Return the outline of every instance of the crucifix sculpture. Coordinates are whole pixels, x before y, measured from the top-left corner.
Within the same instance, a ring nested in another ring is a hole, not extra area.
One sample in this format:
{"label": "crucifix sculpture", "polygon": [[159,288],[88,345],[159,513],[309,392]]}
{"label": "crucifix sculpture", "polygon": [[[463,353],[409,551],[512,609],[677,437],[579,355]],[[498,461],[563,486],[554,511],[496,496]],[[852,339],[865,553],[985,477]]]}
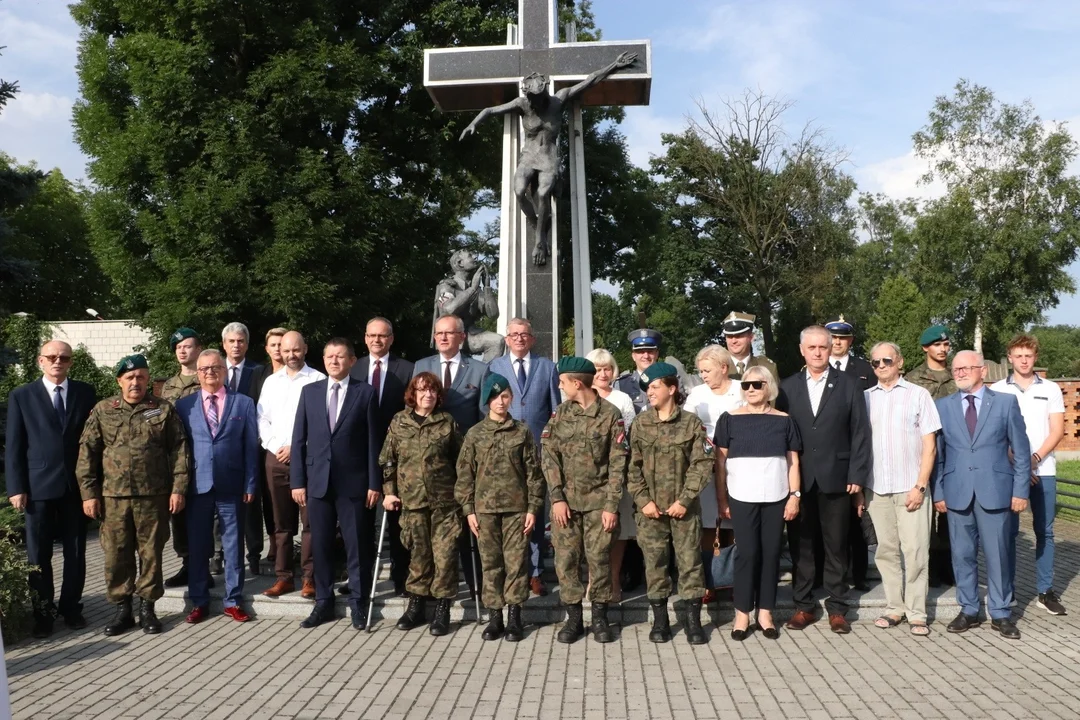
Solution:
{"label": "crucifix sculpture", "polygon": [[504,117],[501,228],[498,282],[500,332],[505,332],[505,322],[514,317],[530,318],[538,341],[533,351],[557,358],[559,335],[559,265],[550,188],[560,169],[557,145],[564,110],[569,108],[570,190],[576,342],[576,352],[583,354],[592,348],[591,277],[589,266],[581,106],[648,105],[651,86],[651,46],[649,41],[609,42],[577,42],[572,28],[568,28],[568,42],[558,42],[556,0],[518,0],[518,24],[508,26],[507,45],[425,50],[424,85],[438,108],[444,112],[482,111],[463,136],[487,116],[500,113]]}

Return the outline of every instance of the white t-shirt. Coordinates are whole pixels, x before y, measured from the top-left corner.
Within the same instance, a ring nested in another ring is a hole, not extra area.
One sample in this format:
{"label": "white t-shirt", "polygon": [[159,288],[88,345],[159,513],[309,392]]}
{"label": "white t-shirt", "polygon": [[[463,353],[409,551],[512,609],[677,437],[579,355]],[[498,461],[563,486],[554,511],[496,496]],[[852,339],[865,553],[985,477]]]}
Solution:
{"label": "white t-shirt", "polygon": [[711,441],[715,433],[716,424],[720,416],[744,404],[741,389],[738,381],[732,380],[724,395],[717,395],[708,385],[699,385],[691,390],[684,404],[683,409],[696,415],[704,424],[707,435]]}
{"label": "white t-shirt", "polygon": [[[1055,383],[1037,376],[1026,391],[1014,383],[1012,373],[1007,378],[996,382],[990,388],[993,392],[1012,394],[1017,398],[1026,426],[1028,439],[1033,453],[1039,449],[1050,433],[1050,415],[1056,413],[1064,414],[1063,396],[1059,386]],[[1044,458],[1035,472],[1041,476],[1056,476],[1056,459],[1053,451]]]}

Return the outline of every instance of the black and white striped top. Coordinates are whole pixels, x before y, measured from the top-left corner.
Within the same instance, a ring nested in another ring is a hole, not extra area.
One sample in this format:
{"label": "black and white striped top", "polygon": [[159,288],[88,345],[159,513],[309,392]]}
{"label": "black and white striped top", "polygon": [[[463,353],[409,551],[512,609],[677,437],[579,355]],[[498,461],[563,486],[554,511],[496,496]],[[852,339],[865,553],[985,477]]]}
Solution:
{"label": "black and white striped top", "polygon": [[718,447],[727,449],[727,486],[729,496],[743,502],[775,502],[786,498],[789,493],[787,453],[791,451],[799,452],[802,448],[801,437],[794,421],[790,416],[774,414],[724,414],[718,419],[713,443]]}

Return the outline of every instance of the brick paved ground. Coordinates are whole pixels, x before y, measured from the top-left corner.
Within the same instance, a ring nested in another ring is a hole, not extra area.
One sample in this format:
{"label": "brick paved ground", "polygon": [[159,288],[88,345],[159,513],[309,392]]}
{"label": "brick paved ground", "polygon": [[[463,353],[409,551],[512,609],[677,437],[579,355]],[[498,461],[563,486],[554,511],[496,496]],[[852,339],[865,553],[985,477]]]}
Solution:
{"label": "brick paved ground", "polygon": [[102,599],[101,554],[93,543],[86,613],[92,627],[78,634],[62,629],[47,641],[26,642],[8,649],[7,662],[15,718],[596,718],[867,718],[1075,718],[1080,716],[1080,601],[1080,524],[1058,522],[1058,586],[1075,615],[1055,619],[1034,607],[1031,537],[1027,528],[1021,538],[1019,584],[1021,642],[1004,641],[986,625],[960,636],[947,635],[943,627],[956,610],[943,602],[930,639],[915,639],[902,628],[881,631],[870,625],[877,609],[864,609],[848,637],[832,635],[821,622],[802,633],[784,632],[776,643],[755,635],[743,643],[730,641],[731,608],[721,608],[719,629],[710,623],[710,644],[691,648],[679,632],[671,644],[658,646],[647,641],[648,625],[634,624],[622,628],[620,641],[605,647],[586,640],[568,647],[554,642],[555,626],[532,627],[521,644],[484,643],[475,624],[462,625],[447,638],[431,638],[423,629],[401,634],[384,620],[372,634],[357,633],[344,621],[309,631],[299,630],[295,619],[265,617],[242,626],[219,616],[199,626],[186,626],[178,613],[165,616],[166,632],[150,637],[136,631],[118,638],[104,638],[100,629],[111,612]]}

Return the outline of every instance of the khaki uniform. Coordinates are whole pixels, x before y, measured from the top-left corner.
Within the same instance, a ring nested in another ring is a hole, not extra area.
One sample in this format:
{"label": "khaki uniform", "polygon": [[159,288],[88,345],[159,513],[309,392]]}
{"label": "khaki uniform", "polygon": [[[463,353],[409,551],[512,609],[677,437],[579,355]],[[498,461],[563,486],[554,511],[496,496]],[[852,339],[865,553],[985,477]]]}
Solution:
{"label": "khaki uniform", "polygon": [[420,425],[413,417],[409,409],[396,413],[392,420],[379,459],[383,469],[383,493],[401,498],[400,535],[403,546],[410,551],[409,573],[405,586],[408,593],[421,597],[452,598],[457,595],[458,579],[457,543],[461,530],[461,516],[454,498],[455,464],[461,448],[462,438],[453,417],[446,411],[437,410]]}
{"label": "khaki uniform", "polygon": [[610,550],[617,533],[603,531],[602,511],[617,514],[626,479],[629,442],[620,411],[607,400],[598,399],[586,409],[568,400],[559,406],[542,433],[542,465],[552,504],[566,501],[571,511],[570,521],[565,529],[552,522],[552,538],[562,601],[569,605],[580,603],[584,594],[579,572],[583,558],[588,562],[592,602],[608,603],[612,597]]}
{"label": "khaki uniform", "polygon": [[[164,592],[161,564],[162,551],[169,536],[169,500],[171,494],[186,495],[189,479],[188,448],[182,423],[173,406],[148,394],[134,406],[117,396],[99,402],[91,412],[81,437],[76,475],[83,500],[99,499],[103,506],[100,536],[105,558],[106,595],[109,602],[118,603],[136,594],[144,600],[156,601]],[[136,580],[136,552],[141,570]]]}
{"label": "khaki uniform", "polygon": [[465,515],[477,514],[478,544],[483,577],[482,600],[487,608],[497,611],[507,604],[520,606],[529,595],[527,562],[529,543],[524,531],[526,512],[538,516],[543,504],[543,479],[537,447],[527,423],[510,419],[500,422],[486,418],[467,432],[457,466],[455,496]]}
{"label": "khaki uniform", "polygon": [[905,374],[904,379],[927,390],[935,401],[957,392],[957,388],[954,381],[949,367],[939,371],[930,369],[925,361]]}
{"label": "khaki uniform", "polygon": [[740,372],[738,361],[732,358],[732,363],[735,367],[735,371],[728,376],[733,380],[739,381],[746,370],[752,367],[759,366],[767,368],[772,374],[777,383],[780,381],[776,364],[771,360],[765,356],[761,356],[751,355]]}
{"label": "khaki uniform", "polygon": [[184,397],[195,393],[199,391],[200,385],[197,374],[185,375],[179,373],[166,380],[161,389],[160,397],[173,405],[180,399]]}
{"label": "khaki uniform", "polygon": [[[628,488],[638,511],[635,516],[638,529],[637,540],[644,556],[649,601],[665,600],[671,595],[672,585],[668,572],[670,562],[669,541],[674,548],[679,575],[679,594],[685,600],[699,600],[705,595],[704,576],[700,547],[701,520],[698,496],[711,477],[714,465],[712,444],[699,418],[695,415],[677,408],[668,420],[661,420],[656,410],[652,408],[635,419],[631,443],[631,455]],[[665,515],[656,520],[645,516],[640,511],[652,501],[663,514],[676,500],[688,510],[681,520]]]}

